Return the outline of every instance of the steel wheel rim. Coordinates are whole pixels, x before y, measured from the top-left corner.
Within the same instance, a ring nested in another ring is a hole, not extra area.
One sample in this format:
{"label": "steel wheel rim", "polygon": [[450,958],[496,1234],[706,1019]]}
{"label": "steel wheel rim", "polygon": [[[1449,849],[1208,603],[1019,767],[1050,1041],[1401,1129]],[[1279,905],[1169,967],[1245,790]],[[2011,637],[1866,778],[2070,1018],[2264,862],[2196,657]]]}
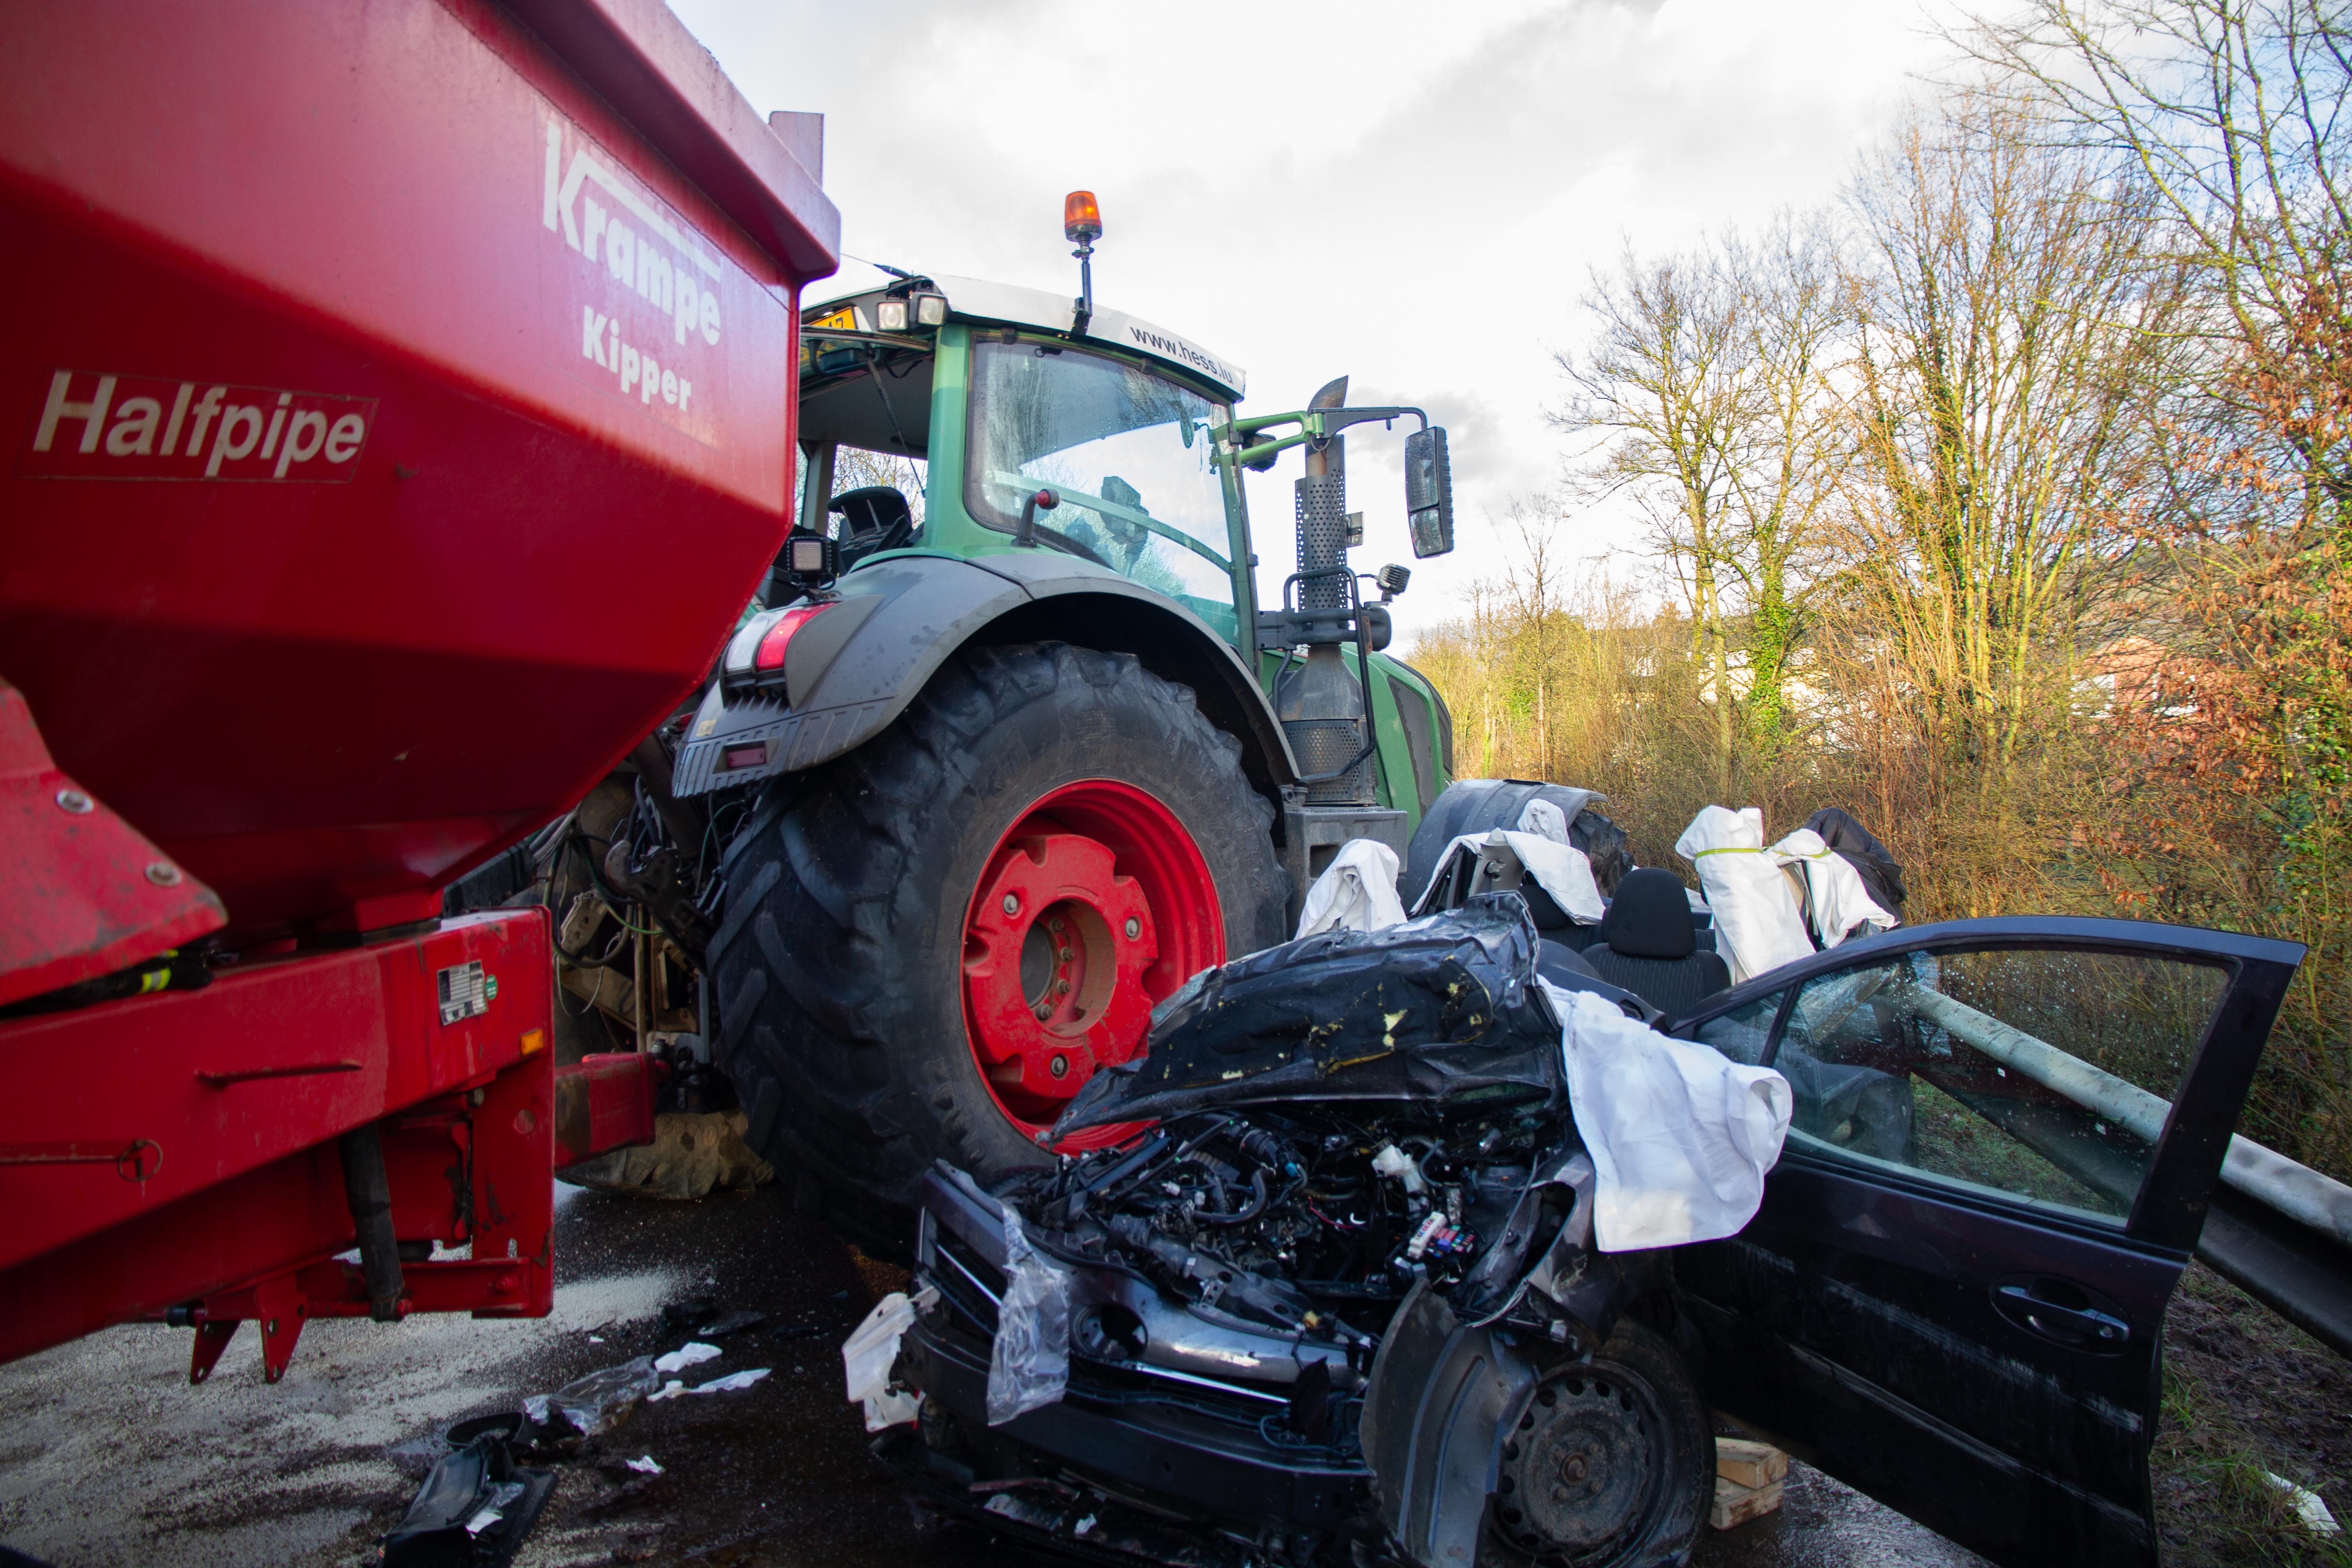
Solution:
{"label": "steel wheel rim", "polygon": [[1601,1361],[1560,1369],[1543,1379],[1503,1447],[1491,1525],[1514,1552],[1535,1563],[1574,1568],[1610,1563],[1643,1537],[1666,1500],[1673,1447],[1664,1407],[1648,1383],[1621,1364]]}
{"label": "steel wheel rim", "polygon": [[[1100,779],[1075,782],[1045,794],[1024,809],[992,847],[963,917],[961,990],[967,1040],[982,1080],[1003,1115],[1033,1140],[1044,1131],[1095,1072],[1141,1054],[1150,1008],[1196,972],[1223,961],[1224,931],[1214,881],[1192,836],[1160,799],[1125,781]],[[1057,1146],[1068,1153],[1108,1146],[1133,1135],[1140,1123],[1088,1129]]]}

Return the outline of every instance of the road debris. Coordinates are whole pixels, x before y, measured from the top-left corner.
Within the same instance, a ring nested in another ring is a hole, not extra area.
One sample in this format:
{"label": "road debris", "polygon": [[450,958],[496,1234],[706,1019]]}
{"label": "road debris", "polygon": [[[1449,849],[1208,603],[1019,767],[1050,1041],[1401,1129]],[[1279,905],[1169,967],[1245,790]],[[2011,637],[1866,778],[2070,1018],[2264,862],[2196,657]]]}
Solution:
{"label": "road debris", "polygon": [[2324,1499],[2315,1492],[2274,1473],[2264,1471],[2264,1479],[2272,1487],[2288,1495],[2305,1529],[2313,1534],[2326,1537],[2340,1536],[2342,1530]]}
{"label": "road debris", "polygon": [[661,1381],[652,1355],[637,1357],[574,1380],[551,1394],[530,1394],[523,1403],[523,1412],[532,1424],[545,1428],[557,1415],[583,1436],[596,1436],[617,1426],[639,1402],[654,1394]]}
{"label": "road debris", "polygon": [[648,1402],[657,1402],[687,1395],[717,1394],[747,1390],[771,1374],[772,1368],[758,1368],[735,1373],[691,1387],[679,1380],[672,1379],[656,1392],[646,1395]]}
{"label": "road debris", "polygon": [[847,1401],[863,1405],[866,1430],[875,1433],[918,1417],[921,1395],[912,1394],[894,1384],[892,1376],[904,1332],[914,1323],[918,1310],[927,1309],[937,1298],[935,1291],[925,1291],[915,1301],[900,1291],[885,1296],[842,1345]]}
{"label": "road debris", "polygon": [[674,1373],[708,1361],[719,1358],[723,1352],[719,1346],[698,1342],[690,1342],[677,1349],[658,1356],[653,1363],[656,1371],[665,1374]]}
{"label": "road debris", "polygon": [[640,1458],[623,1461],[626,1468],[641,1474],[657,1476],[665,1473],[664,1468],[648,1454]]}
{"label": "road debris", "polygon": [[383,1541],[384,1568],[501,1568],[510,1561],[537,1520],[554,1484],[551,1472],[516,1466],[508,1444],[513,1426],[493,1425],[436,1461],[401,1521]]}

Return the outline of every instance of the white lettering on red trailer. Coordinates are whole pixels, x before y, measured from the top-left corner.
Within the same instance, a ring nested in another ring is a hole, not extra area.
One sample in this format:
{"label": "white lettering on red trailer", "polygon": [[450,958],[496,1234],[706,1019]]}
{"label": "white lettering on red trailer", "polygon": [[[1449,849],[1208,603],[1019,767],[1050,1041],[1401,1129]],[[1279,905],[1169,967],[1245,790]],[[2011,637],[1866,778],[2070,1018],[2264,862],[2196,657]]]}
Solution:
{"label": "white lettering on red trailer", "polygon": [[376,416],[377,399],[57,368],[50,374],[40,416],[15,469],[23,478],[272,482],[349,482]]}
{"label": "white lettering on red trailer", "polygon": [[715,445],[719,435],[713,410],[691,402],[696,379],[708,383],[717,367],[695,362],[723,343],[721,289],[730,273],[710,245],[669,206],[570,122],[551,111],[546,119],[541,226],[563,249],[574,253],[571,305],[582,310],[579,371],[593,377],[675,428]]}

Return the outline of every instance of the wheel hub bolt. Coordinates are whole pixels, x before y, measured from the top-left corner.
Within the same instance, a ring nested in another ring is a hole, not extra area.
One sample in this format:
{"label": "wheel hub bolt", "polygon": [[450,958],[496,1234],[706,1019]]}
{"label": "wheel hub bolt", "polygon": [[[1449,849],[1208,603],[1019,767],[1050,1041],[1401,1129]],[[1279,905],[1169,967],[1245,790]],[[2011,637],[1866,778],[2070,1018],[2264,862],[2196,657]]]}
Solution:
{"label": "wheel hub bolt", "polygon": [[1053,1077],[1058,1079],[1066,1077],[1068,1070],[1066,1057],[1057,1054],[1051,1058],[1049,1069]]}
{"label": "wheel hub bolt", "polygon": [[1139,917],[1131,916],[1125,921],[1124,930],[1126,937],[1130,941],[1139,939],[1141,931],[1141,924]]}
{"label": "wheel hub bolt", "polygon": [[1004,912],[1008,915],[1018,914],[1020,908],[1020,901],[1017,895],[1009,893],[1003,897],[1003,905]]}
{"label": "wheel hub bolt", "polygon": [[1588,1468],[1584,1455],[1579,1454],[1569,1457],[1562,1466],[1562,1475],[1569,1483],[1581,1482],[1586,1479]]}
{"label": "wheel hub bolt", "polygon": [[1034,1008],[1035,1016],[1041,1022],[1048,1020],[1051,1016],[1052,1009],[1049,1004],[1040,1003]]}

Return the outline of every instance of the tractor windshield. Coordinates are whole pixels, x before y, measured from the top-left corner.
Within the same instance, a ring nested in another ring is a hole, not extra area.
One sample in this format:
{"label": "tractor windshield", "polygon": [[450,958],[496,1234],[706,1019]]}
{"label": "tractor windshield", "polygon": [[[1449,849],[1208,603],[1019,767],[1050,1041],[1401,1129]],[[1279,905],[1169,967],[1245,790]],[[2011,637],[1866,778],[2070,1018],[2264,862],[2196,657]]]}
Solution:
{"label": "tractor windshield", "polygon": [[965,502],[976,520],[1007,532],[1016,528],[1025,496],[1045,486],[1059,492],[1059,509],[1039,516],[1038,524],[1118,573],[1181,601],[1231,640],[1237,622],[1223,488],[1208,431],[1231,417],[1228,409],[1139,367],[1087,353],[1025,343],[988,342],[976,345]]}

